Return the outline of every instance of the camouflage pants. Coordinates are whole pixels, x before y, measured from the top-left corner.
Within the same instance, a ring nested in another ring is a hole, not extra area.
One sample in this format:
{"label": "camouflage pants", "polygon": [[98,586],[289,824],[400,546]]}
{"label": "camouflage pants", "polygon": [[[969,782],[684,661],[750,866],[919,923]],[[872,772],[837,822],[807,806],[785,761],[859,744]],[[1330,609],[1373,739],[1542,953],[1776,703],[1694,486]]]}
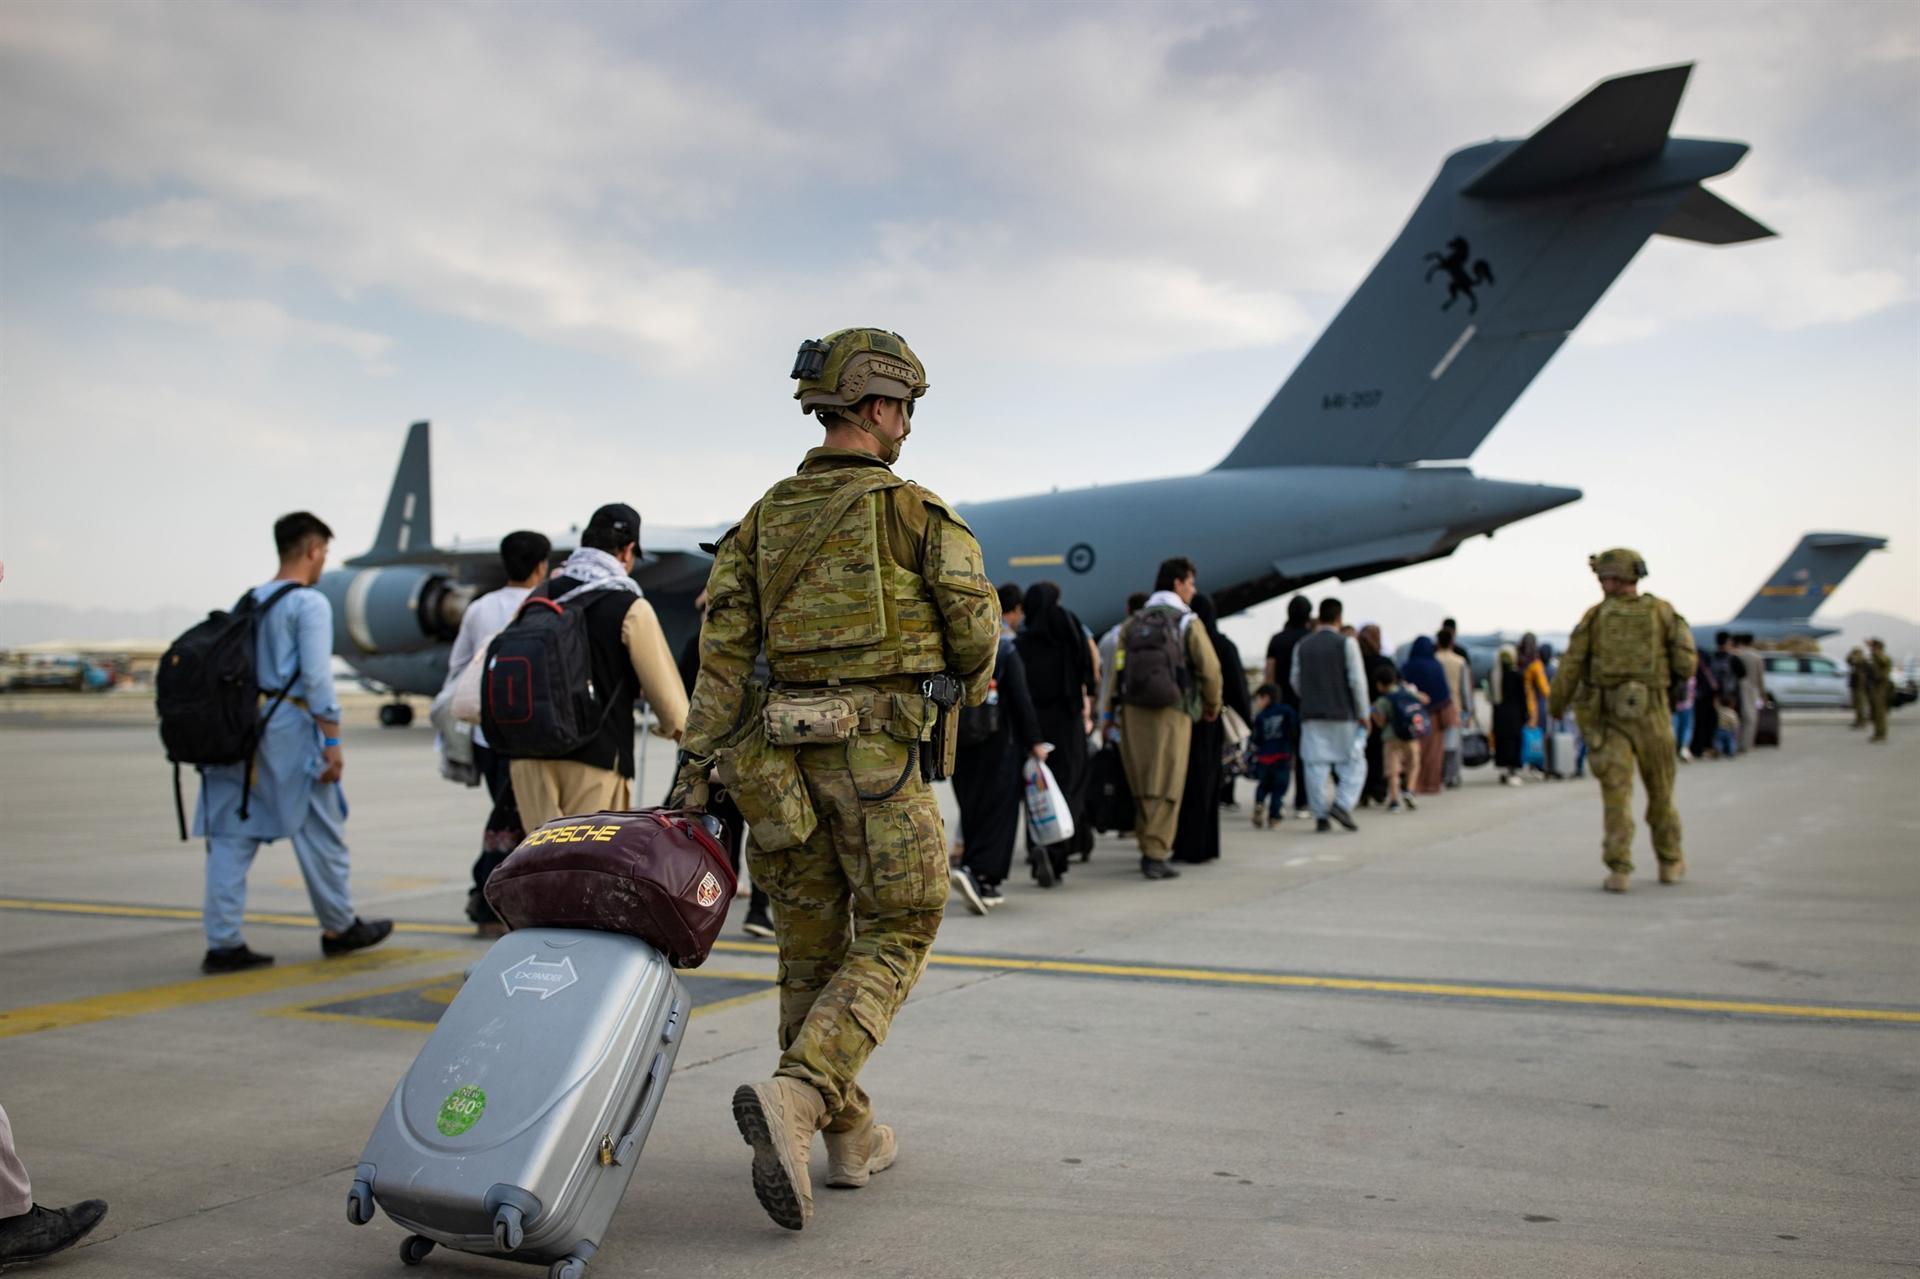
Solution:
{"label": "camouflage pants", "polygon": [[1631,873],[1634,825],[1631,807],[1636,764],[1647,794],[1645,814],[1656,856],[1663,864],[1683,859],[1681,821],[1672,799],[1678,759],[1669,714],[1661,701],[1633,720],[1598,719],[1586,733],[1589,745],[1589,765],[1601,789],[1603,805],[1603,860],[1609,869]]}
{"label": "camouflage pants", "polygon": [[1885,684],[1868,692],[1867,699],[1872,727],[1872,739],[1883,740],[1887,735],[1887,724],[1890,696],[1890,690]]}
{"label": "camouflage pants", "polygon": [[[949,892],[944,833],[938,804],[907,744],[877,733],[847,743],[799,749],[800,770],[820,823],[809,839],[799,846],[768,854],[749,841],[746,854],[752,879],[770,898],[779,950],[781,1062],[776,1072],[812,1084],[826,1101],[829,1131],[853,1130],[871,1111],[871,1103],[856,1078],[923,971]],[[905,772],[907,781],[885,799],[862,799],[890,791]]]}

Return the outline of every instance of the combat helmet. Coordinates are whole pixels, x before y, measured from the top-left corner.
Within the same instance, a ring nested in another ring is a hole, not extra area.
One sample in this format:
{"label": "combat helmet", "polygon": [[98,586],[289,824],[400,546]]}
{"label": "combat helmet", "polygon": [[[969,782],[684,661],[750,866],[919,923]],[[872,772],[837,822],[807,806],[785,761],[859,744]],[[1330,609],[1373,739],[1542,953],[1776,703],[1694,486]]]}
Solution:
{"label": "combat helmet", "polygon": [[1589,557],[1589,567],[1598,576],[1638,581],[1648,575],[1648,570],[1644,560],[1636,551],[1626,548],[1612,548]]}
{"label": "combat helmet", "polygon": [[832,333],[823,339],[810,339],[801,344],[790,376],[799,383],[795,393],[803,413],[816,413],[823,421],[873,395],[903,400],[909,405],[929,389],[923,364],[898,334],[877,328],[849,328]]}

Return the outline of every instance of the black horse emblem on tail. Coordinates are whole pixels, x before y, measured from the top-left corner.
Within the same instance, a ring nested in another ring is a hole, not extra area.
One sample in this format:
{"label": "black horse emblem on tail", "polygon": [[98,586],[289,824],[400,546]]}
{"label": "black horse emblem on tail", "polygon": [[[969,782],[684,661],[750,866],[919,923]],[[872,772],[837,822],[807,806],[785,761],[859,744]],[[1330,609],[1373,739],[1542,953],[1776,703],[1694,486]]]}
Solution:
{"label": "black horse emblem on tail", "polygon": [[1440,309],[1447,310],[1463,295],[1469,303],[1469,313],[1476,313],[1478,308],[1476,289],[1480,285],[1491,286],[1495,283],[1492,268],[1485,258],[1472,261],[1470,275],[1468,270],[1469,244],[1464,238],[1456,236],[1448,242],[1445,253],[1430,252],[1424,257],[1429,264],[1424,281],[1431,281],[1436,273],[1445,272],[1448,283],[1448,294]]}

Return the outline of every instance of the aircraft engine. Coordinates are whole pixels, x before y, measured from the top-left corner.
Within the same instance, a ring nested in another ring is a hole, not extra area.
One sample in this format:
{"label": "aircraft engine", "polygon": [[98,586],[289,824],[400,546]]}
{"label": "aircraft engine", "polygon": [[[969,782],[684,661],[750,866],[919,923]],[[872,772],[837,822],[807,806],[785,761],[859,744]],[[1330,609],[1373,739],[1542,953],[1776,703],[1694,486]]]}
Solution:
{"label": "aircraft engine", "polygon": [[443,572],[428,568],[401,566],[388,568],[344,569],[325,573],[318,586],[332,604],[335,628],[335,652],[341,655],[407,653],[451,643],[475,589],[455,582]]}

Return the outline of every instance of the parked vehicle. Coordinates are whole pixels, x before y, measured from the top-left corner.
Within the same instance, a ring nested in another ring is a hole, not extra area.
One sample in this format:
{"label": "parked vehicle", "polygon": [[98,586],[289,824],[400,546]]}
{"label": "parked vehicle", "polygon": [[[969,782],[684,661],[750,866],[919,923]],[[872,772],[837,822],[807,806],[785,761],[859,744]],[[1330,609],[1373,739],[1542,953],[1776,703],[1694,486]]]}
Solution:
{"label": "parked vehicle", "polygon": [[1822,655],[1769,654],[1764,658],[1766,688],[1779,706],[1789,708],[1834,708],[1851,709],[1852,703],[1847,670],[1843,664]]}

